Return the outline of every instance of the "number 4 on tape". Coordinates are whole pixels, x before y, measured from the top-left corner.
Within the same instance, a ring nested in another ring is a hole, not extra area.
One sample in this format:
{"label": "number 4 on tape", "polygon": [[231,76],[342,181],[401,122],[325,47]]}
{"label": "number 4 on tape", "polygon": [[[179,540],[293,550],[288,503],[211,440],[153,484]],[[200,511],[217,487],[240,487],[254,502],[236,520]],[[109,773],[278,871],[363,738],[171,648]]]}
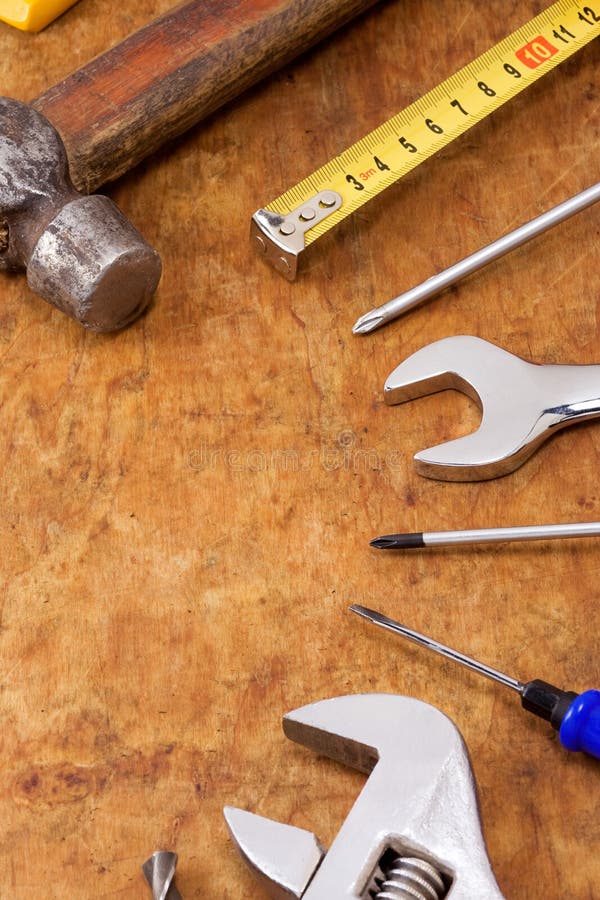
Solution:
{"label": "number 4 on tape", "polygon": [[290,281],[296,277],[299,254],[314,241],[361,206],[580,49],[600,33],[600,0],[586,6],[563,0],[553,5],[421,98],[380,126],[265,207],[258,210],[252,218],[251,238],[258,252]]}

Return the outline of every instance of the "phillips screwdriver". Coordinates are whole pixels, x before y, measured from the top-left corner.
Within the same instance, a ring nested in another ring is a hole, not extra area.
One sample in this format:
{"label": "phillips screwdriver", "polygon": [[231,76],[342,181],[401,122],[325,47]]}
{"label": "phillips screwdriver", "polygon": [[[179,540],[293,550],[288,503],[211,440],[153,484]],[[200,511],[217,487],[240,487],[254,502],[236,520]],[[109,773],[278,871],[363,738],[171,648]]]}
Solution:
{"label": "phillips screwdriver", "polygon": [[370,545],[378,549],[416,549],[426,547],[495,542],[548,540],[552,539],[596,536],[600,535],[600,522],[587,522],[585,523],[570,523],[551,525],[523,526],[514,526],[503,528],[471,529],[436,532],[416,532],[384,535],[371,540]]}
{"label": "phillips screwdriver", "polygon": [[393,299],[361,316],[354,325],[352,331],[357,334],[369,333],[415,307],[512,250],[600,200],[600,183],[597,183],[530,221],[504,236]]}
{"label": "phillips screwdriver", "polygon": [[560,742],[567,750],[584,752],[600,760],[600,690],[588,690],[580,694],[562,690],[541,680],[521,682],[407,627],[377,612],[360,605],[351,605],[350,610],[376,625],[401,635],[418,644],[426,647],[516,691],[520,696],[523,708],[548,721],[559,733]]}

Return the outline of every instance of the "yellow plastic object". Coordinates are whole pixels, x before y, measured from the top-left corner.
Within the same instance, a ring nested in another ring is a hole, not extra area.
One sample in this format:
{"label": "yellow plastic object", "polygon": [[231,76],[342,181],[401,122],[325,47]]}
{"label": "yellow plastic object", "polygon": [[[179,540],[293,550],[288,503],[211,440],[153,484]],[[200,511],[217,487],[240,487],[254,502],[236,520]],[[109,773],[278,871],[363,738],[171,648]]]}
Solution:
{"label": "yellow plastic object", "polygon": [[0,0],[0,20],[24,31],[36,32],[41,30],[78,1],[76,0]]}
{"label": "yellow plastic object", "polygon": [[[291,268],[289,252],[282,256],[283,235],[299,231],[297,218],[291,231],[284,232],[277,219],[277,242],[272,242],[270,233],[262,227],[263,212],[285,217],[296,212],[301,220],[304,210],[319,210],[324,193],[338,195],[342,202],[327,216],[314,216],[315,225],[302,228],[305,248],[346,217],[452,141],[595,38],[600,36],[600,1],[583,7],[578,0],[558,0],[544,11],[423,96],[274,200],[256,214],[254,221],[258,228],[252,231],[262,252],[276,244],[272,256],[275,267],[286,277]],[[407,54],[419,52],[417,45],[407,49]],[[527,139],[516,134],[515,140]]]}

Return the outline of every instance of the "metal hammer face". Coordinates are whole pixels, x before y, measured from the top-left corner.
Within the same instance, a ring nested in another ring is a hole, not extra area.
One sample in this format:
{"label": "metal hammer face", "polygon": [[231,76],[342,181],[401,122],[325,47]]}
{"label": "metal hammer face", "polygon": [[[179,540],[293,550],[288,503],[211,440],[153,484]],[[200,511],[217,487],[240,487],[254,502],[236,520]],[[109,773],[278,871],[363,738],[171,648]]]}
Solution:
{"label": "metal hammer face", "polygon": [[419,349],[396,368],[385,382],[384,395],[386,404],[393,405],[448,389],[461,391],[476,401],[482,409],[482,419],[479,429],[474,433],[420,452],[414,456],[416,470],[426,477],[451,481],[472,481],[489,479],[510,473],[522,465],[547,438],[566,425],[600,416],[600,365],[541,365],[529,363],[480,338],[462,335],[443,339]]}
{"label": "metal hammer face", "polygon": [[48,120],[28,105],[6,98],[0,98],[0,269],[26,269],[29,286],[45,299],[88,328],[103,332],[122,328],[140,314],[152,297],[161,275],[160,258],[109,199],[100,195],[84,196],[75,191],[69,179],[66,154],[60,137]]}
{"label": "metal hammer face", "polygon": [[313,900],[391,900],[409,897],[419,900],[439,900],[448,896],[455,900],[498,900],[502,898],[489,864],[481,832],[472,773],[463,741],[454,724],[434,707],[413,699],[394,695],[378,694],[340,697],[308,705],[283,717],[286,736],[334,759],[370,774],[367,782],[326,856],[312,833],[282,824],[237,809],[227,808],[224,813],[233,840],[271,897]]}

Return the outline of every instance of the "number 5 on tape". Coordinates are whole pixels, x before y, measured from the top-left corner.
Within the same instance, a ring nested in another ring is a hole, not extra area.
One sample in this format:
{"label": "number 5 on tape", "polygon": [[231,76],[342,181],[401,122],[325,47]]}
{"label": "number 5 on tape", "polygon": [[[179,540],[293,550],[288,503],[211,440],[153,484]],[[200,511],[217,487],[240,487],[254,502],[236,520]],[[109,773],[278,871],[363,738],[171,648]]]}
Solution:
{"label": "number 5 on tape", "polygon": [[587,44],[600,33],[600,0],[584,6],[567,0],[560,0],[421,98],[386,122],[255,214],[252,219],[251,238],[257,250],[288,280],[295,280],[299,254],[314,241],[350,214]]}

